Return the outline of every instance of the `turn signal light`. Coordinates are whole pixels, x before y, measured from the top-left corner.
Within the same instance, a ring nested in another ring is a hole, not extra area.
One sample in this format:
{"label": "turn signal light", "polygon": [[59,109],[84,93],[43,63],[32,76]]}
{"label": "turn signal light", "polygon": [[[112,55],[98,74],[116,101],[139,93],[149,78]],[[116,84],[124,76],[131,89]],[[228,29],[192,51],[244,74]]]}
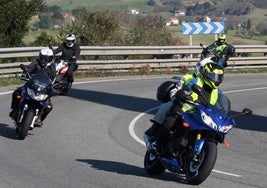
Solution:
{"label": "turn signal light", "polygon": [[225,141],[222,143],[227,147],[230,145],[229,142]]}
{"label": "turn signal light", "polygon": [[187,122],[183,122],[183,126],[187,128],[188,126],[189,128],[189,124]]}

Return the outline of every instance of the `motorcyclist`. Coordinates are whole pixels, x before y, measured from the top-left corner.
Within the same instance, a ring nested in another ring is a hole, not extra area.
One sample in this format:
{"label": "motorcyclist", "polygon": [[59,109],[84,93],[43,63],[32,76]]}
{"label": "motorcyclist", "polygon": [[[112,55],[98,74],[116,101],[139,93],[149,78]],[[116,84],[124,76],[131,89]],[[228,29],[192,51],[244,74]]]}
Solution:
{"label": "motorcyclist", "polygon": [[[51,49],[47,48],[42,48],[39,53],[39,57],[27,66],[28,71],[30,75],[35,74],[41,71],[43,71],[47,72],[48,76],[53,80],[56,74],[56,70],[54,65],[52,61],[54,57],[53,52]],[[13,120],[15,116],[15,113],[17,113],[17,109],[20,101],[19,95],[20,97],[24,86],[20,86],[12,93],[11,110],[9,114],[9,115]],[[36,124],[37,126],[41,126],[43,125],[43,121],[50,112],[52,111],[53,107],[51,101],[49,101],[47,105],[42,109],[40,117],[36,120]],[[24,73],[22,73],[22,77],[24,77],[27,75]]]}
{"label": "motorcyclist", "polygon": [[[201,87],[205,96],[209,99],[210,104],[215,104],[218,97],[218,93],[222,91],[218,88],[222,81],[223,81],[224,71],[222,67],[216,63],[210,62],[205,65],[201,76],[188,75],[188,77],[180,87],[180,89],[173,94],[172,101],[169,105],[170,110],[165,111],[166,114],[163,113],[164,121],[159,118],[154,118],[152,126],[146,131],[144,135],[146,142],[150,142],[151,147],[157,150],[164,150],[164,146],[167,144],[168,140],[167,141],[169,130],[171,130],[175,124],[181,123],[181,113],[194,109],[191,105],[185,102],[185,99],[189,99],[195,101],[201,101],[201,97],[200,97],[189,89],[192,85],[196,84]],[[153,140],[157,141],[152,144]]]}
{"label": "motorcyclist", "polygon": [[[195,72],[193,73],[188,73],[181,77],[177,83],[176,83],[174,88],[172,89],[171,90],[169,94],[169,101],[162,104],[161,104],[159,109],[154,117],[154,118],[150,121],[154,123],[151,130],[150,128],[148,131],[150,132],[151,131],[153,132],[154,130],[153,129],[154,125],[156,127],[159,125],[163,124],[163,122],[165,119],[166,115],[171,109],[171,108],[173,105],[174,100],[176,100],[175,94],[180,90],[181,90],[183,85],[186,84],[188,84],[192,79],[197,77],[198,76],[202,76],[203,70],[204,65],[205,65],[208,63],[215,63],[210,56],[202,60],[203,63],[200,68],[195,68]],[[164,91],[162,92],[167,92],[165,91]]]}
{"label": "motorcyclist", "polygon": [[55,49],[53,51],[54,55],[55,55],[61,52],[62,53],[60,57],[60,59],[67,61],[69,64],[69,68],[67,72],[68,77],[70,82],[73,82],[73,74],[74,72],[78,67],[76,60],[79,58],[80,52],[81,52],[80,47],[76,42],[76,36],[73,34],[67,34],[65,38],[65,41],[61,44]]}

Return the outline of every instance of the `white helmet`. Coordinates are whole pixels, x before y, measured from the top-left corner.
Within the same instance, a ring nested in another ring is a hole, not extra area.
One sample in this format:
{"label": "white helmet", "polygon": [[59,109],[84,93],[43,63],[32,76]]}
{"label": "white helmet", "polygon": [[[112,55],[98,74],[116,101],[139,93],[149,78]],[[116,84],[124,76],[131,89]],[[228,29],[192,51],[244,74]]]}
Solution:
{"label": "white helmet", "polygon": [[212,57],[206,57],[208,58],[200,59],[195,66],[195,75],[199,77],[200,76],[202,75],[204,68],[204,66],[208,63],[214,63],[214,60],[213,62]]}
{"label": "white helmet", "polygon": [[76,38],[74,34],[68,34],[65,39],[66,44],[68,47],[72,47],[75,43],[76,42]]}
{"label": "white helmet", "polygon": [[44,66],[45,66],[52,61],[54,56],[53,51],[49,48],[45,48],[41,49],[41,50],[39,54],[39,61],[43,67]]}

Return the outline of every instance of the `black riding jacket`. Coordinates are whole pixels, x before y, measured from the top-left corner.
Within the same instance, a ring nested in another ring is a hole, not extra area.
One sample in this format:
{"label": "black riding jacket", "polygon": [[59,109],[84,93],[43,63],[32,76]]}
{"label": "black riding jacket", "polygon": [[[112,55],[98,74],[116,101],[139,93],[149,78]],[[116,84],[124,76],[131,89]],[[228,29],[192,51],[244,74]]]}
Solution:
{"label": "black riding jacket", "polygon": [[60,58],[60,59],[73,62],[75,63],[78,58],[80,54],[80,50],[81,52],[79,45],[75,43],[72,47],[68,47],[65,42],[64,42],[55,49],[53,51],[54,55],[58,54],[58,53],[62,52],[62,54]]}
{"label": "black riding jacket", "polygon": [[56,71],[55,66],[53,63],[47,64],[49,65],[43,66],[39,61],[39,59],[37,59],[35,60],[27,66],[29,74],[31,75],[32,74],[38,73],[40,71],[45,71],[52,80],[53,80],[56,75]]}

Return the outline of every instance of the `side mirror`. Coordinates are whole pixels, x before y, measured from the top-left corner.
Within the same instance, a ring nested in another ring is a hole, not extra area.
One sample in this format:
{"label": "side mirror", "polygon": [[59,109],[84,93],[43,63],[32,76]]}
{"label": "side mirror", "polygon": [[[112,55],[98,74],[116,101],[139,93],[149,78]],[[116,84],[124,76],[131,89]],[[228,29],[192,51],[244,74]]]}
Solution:
{"label": "side mirror", "polygon": [[242,114],[245,115],[252,115],[252,110],[248,109],[249,108],[245,108],[242,110]]}
{"label": "side mirror", "polygon": [[24,64],[20,64],[19,68],[20,67],[23,71],[26,71],[27,70],[25,65]]}
{"label": "side mirror", "polygon": [[24,73],[22,74],[26,75],[21,77],[22,80],[26,80],[26,81],[30,79],[31,79],[31,77],[26,66],[24,64],[20,64],[20,68],[22,69]]}

